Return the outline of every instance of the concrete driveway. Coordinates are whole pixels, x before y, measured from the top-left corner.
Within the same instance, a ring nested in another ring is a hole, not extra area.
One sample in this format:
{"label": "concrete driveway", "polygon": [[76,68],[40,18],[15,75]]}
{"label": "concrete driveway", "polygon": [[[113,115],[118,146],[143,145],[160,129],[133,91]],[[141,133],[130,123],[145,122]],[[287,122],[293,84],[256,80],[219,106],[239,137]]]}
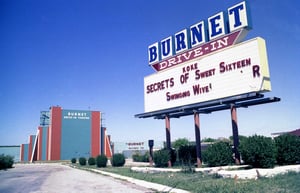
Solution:
{"label": "concrete driveway", "polygon": [[101,175],[86,171],[75,169],[58,164],[14,164],[15,168],[4,171],[0,170],[0,192],[7,193],[70,193],[70,192],[75,193],[110,193],[120,192],[125,193],[137,193],[154,192],[150,190],[140,186],[106,176]]}

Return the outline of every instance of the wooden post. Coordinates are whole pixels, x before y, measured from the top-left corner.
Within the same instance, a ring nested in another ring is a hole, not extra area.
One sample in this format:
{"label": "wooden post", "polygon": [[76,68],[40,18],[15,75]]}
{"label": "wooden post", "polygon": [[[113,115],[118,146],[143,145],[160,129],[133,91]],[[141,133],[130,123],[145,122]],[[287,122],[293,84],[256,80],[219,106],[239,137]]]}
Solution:
{"label": "wooden post", "polygon": [[[165,116],[166,133],[166,146],[168,150],[171,150],[171,143],[170,128],[170,119],[168,115]],[[169,160],[168,165],[170,167],[172,166],[171,161],[172,160]]]}
{"label": "wooden post", "polygon": [[232,125],[233,141],[234,148],[233,151],[234,149],[235,163],[238,165],[240,165],[240,154],[238,149],[239,147],[239,138],[238,131],[237,116],[236,107],[233,105],[231,105],[231,113]]}
{"label": "wooden post", "polygon": [[195,112],[194,115],[195,131],[196,148],[197,164],[197,166],[198,168],[202,166],[202,161],[201,150],[201,146],[200,129],[200,123],[199,114]]}

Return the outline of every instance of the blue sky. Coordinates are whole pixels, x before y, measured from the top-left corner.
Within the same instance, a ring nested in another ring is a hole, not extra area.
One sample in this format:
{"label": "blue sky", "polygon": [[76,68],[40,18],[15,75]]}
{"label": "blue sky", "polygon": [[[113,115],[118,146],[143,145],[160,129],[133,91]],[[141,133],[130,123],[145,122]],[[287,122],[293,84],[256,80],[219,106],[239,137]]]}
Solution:
{"label": "blue sky", "polygon": [[[176,1],[172,0],[157,0],[147,1],[141,0],[115,1],[52,0],[46,1],[20,0],[0,0],[0,7],[0,118],[0,145],[8,145],[26,143],[30,134],[35,134],[39,123],[39,112],[53,106],[59,105],[65,109],[98,110],[104,113],[104,123],[112,137],[113,141],[165,140],[165,124],[163,120],[133,118],[135,114],[144,112],[143,77],[154,73],[153,69],[148,66],[148,59],[147,50],[148,46],[187,27],[241,2],[237,0],[213,0],[209,1],[197,0]],[[269,136],[274,132],[294,130],[300,128],[300,104],[299,89],[300,77],[298,73],[300,69],[299,63],[300,59],[300,6],[296,0],[284,1],[260,0],[249,1],[252,17],[253,29],[248,33],[246,40],[259,36],[266,40],[272,87],[272,91],[265,96],[276,96],[281,98],[282,102],[250,107],[246,109],[238,109],[238,116],[239,134],[244,135],[251,135],[256,134]],[[227,137],[231,135],[231,122],[229,110],[200,116],[201,137]],[[184,137],[194,141],[193,116],[171,119],[171,140]]]}

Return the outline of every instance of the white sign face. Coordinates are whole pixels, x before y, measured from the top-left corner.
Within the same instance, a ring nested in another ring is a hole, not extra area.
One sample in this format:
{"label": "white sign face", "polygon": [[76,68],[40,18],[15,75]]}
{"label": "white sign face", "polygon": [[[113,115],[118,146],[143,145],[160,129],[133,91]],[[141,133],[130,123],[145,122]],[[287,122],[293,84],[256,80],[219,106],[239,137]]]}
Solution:
{"label": "white sign face", "polygon": [[262,38],[256,38],[214,53],[206,57],[192,60],[176,66],[166,71],[159,72],[144,78],[144,90],[145,112],[150,112],[155,111],[192,104],[209,101],[252,92],[262,92],[271,91],[271,87],[265,42]]}
{"label": "white sign face", "polygon": [[68,111],[69,112],[63,111],[63,119],[82,119],[80,120],[84,119],[86,120],[90,119],[90,114],[86,112]]}

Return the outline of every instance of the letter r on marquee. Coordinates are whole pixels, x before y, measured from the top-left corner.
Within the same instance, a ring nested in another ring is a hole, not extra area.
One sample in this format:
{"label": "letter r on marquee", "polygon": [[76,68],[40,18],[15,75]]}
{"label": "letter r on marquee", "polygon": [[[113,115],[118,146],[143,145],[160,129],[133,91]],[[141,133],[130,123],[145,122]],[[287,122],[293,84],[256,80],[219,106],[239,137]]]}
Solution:
{"label": "letter r on marquee", "polygon": [[175,52],[176,54],[184,51],[189,49],[188,32],[188,30],[186,29],[183,30],[175,34],[174,39],[175,37]]}

